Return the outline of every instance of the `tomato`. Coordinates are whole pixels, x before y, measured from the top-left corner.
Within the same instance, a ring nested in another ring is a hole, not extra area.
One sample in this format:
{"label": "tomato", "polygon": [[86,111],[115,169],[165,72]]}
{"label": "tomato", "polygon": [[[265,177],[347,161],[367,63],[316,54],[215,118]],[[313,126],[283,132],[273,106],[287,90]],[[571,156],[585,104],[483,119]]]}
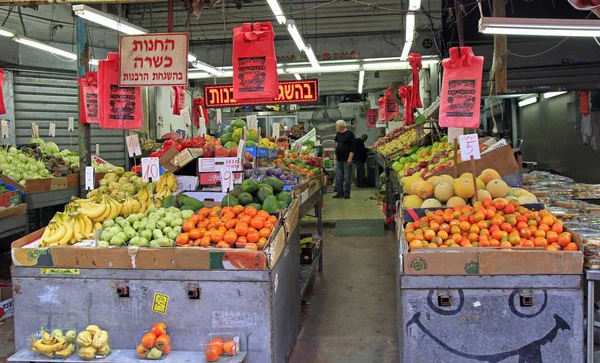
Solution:
{"label": "tomato", "polygon": [[141,344],[144,348],[150,349],[154,348],[155,344],[157,338],[155,334],[151,332],[148,332],[142,337]]}
{"label": "tomato", "polygon": [[246,243],[244,247],[245,248],[251,250],[256,250],[257,252],[258,248],[257,243]]}
{"label": "tomato", "polygon": [[165,323],[161,322],[154,324],[151,329],[151,332],[157,337],[161,337],[159,336],[163,335],[167,334],[167,326]]}
{"label": "tomato", "polygon": [[156,344],[155,345],[157,349],[162,350],[166,348],[166,347],[170,345],[170,337],[165,333],[157,338],[156,340]]}
{"label": "tomato", "polygon": [[235,229],[235,233],[239,236],[246,236],[248,233],[248,224],[244,222],[240,221],[236,226]]}
{"label": "tomato", "polygon": [[186,220],[183,224],[182,228],[184,232],[188,232],[195,228],[195,224],[194,222],[190,220]]}
{"label": "tomato", "polygon": [[199,229],[195,228],[191,230],[190,230],[189,234],[189,238],[192,239],[198,239],[202,238],[202,234]]}
{"label": "tomato", "polygon": [[214,346],[215,347],[218,354],[221,355],[223,354],[223,343],[222,339],[218,338],[217,338],[210,340],[210,346]]}
{"label": "tomato", "polygon": [[215,243],[217,243],[223,240],[223,233],[220,231],[216,231],[211,234],[211,241]]}
{"label": "tomato", "polygon": [[138,345],[136,350],[137,354],[138,357],[143,359],[147,358],[148,352],[149,354],[149,349],[143,346],[145,345],[141,344],[139,345]]}
{"label": "tomato", "polygon": [[253,218],[253,217],[257,215],[257,210],[252,206],[247,206],[245,209],[245,214]]}
{"label": "tomato", "polygon": [[255,243],[260,239],[260,235],[258,231],[254,230],[249,230],[247,235],[246,236],[249,243]]}
{"label": "tomato", "polygon": [[190,238],[188,233],[182,233],[178,235],[176,239],[176,244],[179,245],[183,245],[187,244]]}
{"label": "tomato", "polygon": [[214,362],[218,360],[220,355],[219,355],[216,347],[212,345],[210,345],[207,349],[205,353],[205,357],[208,362]]}
{"label": "tomato", "polygon": [[238,237],[234,230],[229,230],[225,233],[224,237],[224,241],[228,243],[229,244],[235,243]]}
{"label": "tomato", "polygon": [[211,243],[211,238],[209,234],[208,236],[206,236],[202,237],[200,244],[200,246],[205,247],[209,247]]}
{"label": "tomato", "polygon": [[[267,228],[263,228],[259,230],[259,233],[260,237],[263,237],[267,239],[269,238],[271,234],[271,230]],[[237,236],[236,237],[237,239]]]}

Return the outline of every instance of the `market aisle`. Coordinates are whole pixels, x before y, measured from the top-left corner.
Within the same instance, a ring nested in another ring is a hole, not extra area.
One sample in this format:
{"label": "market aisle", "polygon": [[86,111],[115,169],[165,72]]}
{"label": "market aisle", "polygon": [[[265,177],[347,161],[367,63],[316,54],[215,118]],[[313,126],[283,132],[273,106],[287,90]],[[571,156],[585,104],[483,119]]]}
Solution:
{"label": "market aisle", "polygon": [[8,357],[14,354],[14,337],[13,324],[14,318],[10,318],[5,321],[0,323],[0,363],[6,362]]}
{"label": "market aisle", "polygon": [[[289,363],[388,363],[397,362],[395,277],[394,244],[392,232],[387,232],[386,237],[335,237],[335,228],[325,228],[324,233],[325,248],[323,272],[318,274],[305,297],[311,304],[303,307],[303,324]],[[326,196],[326,208],[330,205]]]}

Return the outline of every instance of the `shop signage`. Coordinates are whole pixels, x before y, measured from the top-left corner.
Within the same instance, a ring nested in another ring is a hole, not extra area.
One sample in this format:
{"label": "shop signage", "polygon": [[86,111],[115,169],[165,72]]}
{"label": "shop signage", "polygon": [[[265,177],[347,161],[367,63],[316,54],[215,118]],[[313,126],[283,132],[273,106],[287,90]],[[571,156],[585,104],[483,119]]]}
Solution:
{"label": "shop signage", "polygon": [[234,99],[233,94],[233,85],[223,85],[205,86],[204,93],[207,107],[211,108],[220,107],[227,107],[248,105],[285,104],[291,103],[298,104],[315,103],[318,99],[318,80],[303,80],[301,81],[279,81],[279,93],[278,97],[268,102],[239,102]]}
{"label": "shop signage", "polygon": [[128,36],[120,36],[120,53],[119,86],[172,86],[187,85],[188,56],[188,33],[169,33],[167,34],[148,34]]}

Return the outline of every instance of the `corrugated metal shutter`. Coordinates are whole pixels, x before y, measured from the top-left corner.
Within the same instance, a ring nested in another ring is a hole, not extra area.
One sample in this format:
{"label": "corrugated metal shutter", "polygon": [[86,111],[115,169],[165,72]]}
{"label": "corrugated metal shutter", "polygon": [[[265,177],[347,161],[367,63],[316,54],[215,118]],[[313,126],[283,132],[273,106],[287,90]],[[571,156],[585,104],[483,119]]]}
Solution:
{"label": "corrugated metal shutter", "polygon": [[[39,136],[45,140],[56,142],[61,150],[65,148],[76,151],[78,150],[78,109],[77,80],[75,75],[52,74],[22,71],[15,71],[14,76],[14,95],[16,144],[27,144],[31,138],[31,123],[35,122],[39,127]],[[92,125],[91,129],[92,141],[92,154],[95,150],[95,144],[100,144],[100,157],[117,166],[124,166],[126,154],[124,138],[125,132],[121,130],[102,130],[96,125]],[[52,122],[56,124],[56,137],[52,141],[48,134],[49,124]],[[75,117],[75,129],[71,134],[67,130],[69,117]]]}

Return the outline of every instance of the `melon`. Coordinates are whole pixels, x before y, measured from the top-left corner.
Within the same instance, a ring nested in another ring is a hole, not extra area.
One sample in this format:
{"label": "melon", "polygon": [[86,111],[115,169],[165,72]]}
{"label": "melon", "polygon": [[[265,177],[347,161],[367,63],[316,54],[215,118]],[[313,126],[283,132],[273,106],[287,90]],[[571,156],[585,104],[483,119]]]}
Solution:
{"label": "melon", "polygon": [[434,186],[429,182],[426,181],[419,183],[417,189],[417,193],[416,193],[419,197],[423,199],[427,199],[433,196],[434,192]]}
{"label": "melon", "polygon": [[434,189],[440,181],[440,177],[438,176],[433,176],[426,180],[434,186]]}
{"label": "melon", "polygon": [[473,174],[469,172],[464,172],[466,173],[461,174],[459,178],[471,178],[472,180]]}
{"label": "melon", "polygon": [[479,177],[486,185],[491,181],[495,179],[500,179],[501,177],[499,173],[495,170],[489,168],[482,171]]}
{"label": "melon", "polygon": [[462,206],[466,206],[466,202],[465,201],[463,198],[457,196],[453,196],[446,202],[446,206],[449,207]]}
{"label": "melon", "polygon": [[518,202],[518,197],[512,195],[508,195],[508,196],[504,198],[509,202],[515,201]]}
{"label": "melon", "polygon": [[506,183],[503,180],[499,179],[494,179],[487,183],[486,190],[491,194],[493,198],[501,198],[505,197],[510,189]]}
{"label": "melon", "polygon": [[[477,193],[478,201],[482,201],[487,198],[488,199],[492,199],[490,194],[487,190],[483,189],[478,189]],[[475,196],[473,196],[471,201],[473,202],[471,203],[475,202]]]}
{"label": "melon", "polygon": [[422,203],[421,208],[437,208],[442,207],[442,204],[437,199],[433,198],[428,198],[430,199],[427,199]]}
{"label": "melon", "polygon": [[521,188],[517,188],[513,189],[513,192],[516,197],[520,197],[526,195],[533,195],[533,194],[526,190]]}
{"label": "melon", "polygon": [[416,195],[408,195],[403,198],[403,204],[404,208],[420,208],[423,202],[421,198]]}
{"label": "melon", "polygon": [[454,191],[456,195],[464,199],[471,198],[475,193],[475,189],[473,183],[472,177],[468,178],[464,177],[461,177],[454,182]]}
{"label": "melon", "polygon": [[519,204],[527,204],[538,203],[538,201],[536,197],[532,195],[523,195],[519,197],[518,196],[518,200]]}
{"label": "melon", "polygon": [[442,182],[445,182],[449,184],[450,185],[454,185],[454,183],[455,179],[452,176],[448,175],[440,175],[438,180],[438,184]]}
{"label": "melon", "polygon": [[446,182],[441,182],[435,187],[434,191],[434,195],[436,199],[442,202],[446,202],[448,200],[454,195],[454,189],[452,185]]}
{"label": "melon", "polygon": [[476,178],[477,189],[485,189],[486,187],[486,183],[484,183],[482,179],[479,177]]}
{"label": "melon", "polygon": [[418,188],[420,184],[424,182],[422,179],[417,179],[419,180],[414,181],[411,185],[409,192],[409,194],[413,195],[417,195]]}
{"label": "melon", "polygon": [[414,183],[423,181],[423,180],[420,176],[415,174],[415,175],[410,176],[402,179],[403,190],[410,193],[411,188]]}

